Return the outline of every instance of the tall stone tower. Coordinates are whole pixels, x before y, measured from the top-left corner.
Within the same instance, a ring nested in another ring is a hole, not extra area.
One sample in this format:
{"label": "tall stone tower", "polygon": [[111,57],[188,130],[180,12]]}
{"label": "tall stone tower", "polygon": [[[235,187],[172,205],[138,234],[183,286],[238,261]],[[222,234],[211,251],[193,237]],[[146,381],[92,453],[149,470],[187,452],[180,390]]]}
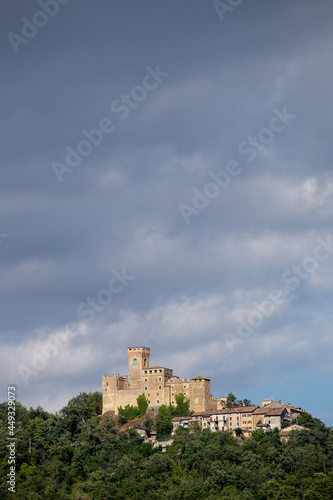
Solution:
{"label": "tall stone tower", "polygon": [[129,369],[128,370],[128,384],[130,389],[136,388],[140,388],[142,384],[142,370],[149,367],[150,348],[139,346],[141,347],[133,347],[127,348],[128,360]]}

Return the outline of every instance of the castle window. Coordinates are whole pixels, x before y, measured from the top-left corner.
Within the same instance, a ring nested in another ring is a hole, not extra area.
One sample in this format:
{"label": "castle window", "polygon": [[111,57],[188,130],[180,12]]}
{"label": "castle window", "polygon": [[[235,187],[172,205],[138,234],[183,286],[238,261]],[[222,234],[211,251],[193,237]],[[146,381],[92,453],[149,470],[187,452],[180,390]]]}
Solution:
{"label": "castle window", "polygon": [[145,390],[147,390],[147,387],[145,387]]}
{"label": "castle window", "polygon": [[160,368],[159,373],[162,373],[162,370]]}
{"label": "castle window", "polygon": [[145,379],[145,382],[147,382],[147,379]]}
{"label": "castle window", "polygon": [[137,358],[134,358],[133,361],[133,365],[136,366],[137,366]]}
{"label": "castle window", "polygon": [[150,393],[148,393],[148,397],[150,397]]}
{"label": "castle window", "polygon": [[147,374],[147,370],[146,369],[144,373]]}
{"label": "castle window", "polygon": [[157,396],[159,396],[159,393],[157,393]]}
{"label": "castle window", "polygon": [[150,404],[150,400],[148,400],[149,405]]}
{"label": "castle window", "polygon": [[157,403],[159,403],[159,400],[157,400]]}
{"label": "castle window", "polygon": [[159,381],[161,381],[161,378],[159,378]]}
{"label": "castle window", "polygon": [[106,386],[108,386],[109,385],[107,381]]}
{"label": "castle window", "polygon": [[149,370],[150,374],[152,374],[152,370]]}
{"label": "castle window", "polygon": [[145,368],[147,364],[147,360],[145,359],[144,359],[144,366]]}
{"label": "castle window", "polygon": [[155,375],[157,372],[157,370],[154,370]]}
{"label": "castle window", "polygon": [[159,386],[159,389],[163,388],[161,387],[163,386]]}

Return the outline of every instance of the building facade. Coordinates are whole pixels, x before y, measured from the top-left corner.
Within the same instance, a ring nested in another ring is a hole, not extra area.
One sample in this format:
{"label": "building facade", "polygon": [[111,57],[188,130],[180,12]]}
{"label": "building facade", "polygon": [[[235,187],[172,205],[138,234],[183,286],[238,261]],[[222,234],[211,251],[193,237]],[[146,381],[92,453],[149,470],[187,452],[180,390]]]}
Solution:
{"label": "building facade", "polygon": [[284,422],[290,422],[290,417],[287,410],[288,405],[279,404],[279,406],[273,408],[269,406],[261,408],[257,406],[226,408],[221,410],[213,411],[197,412],[188,417],[177,417],[172,419],[174,432],[179,427],[189,428],[194,423],[203,429],[208,429],[214,432],[223,431],[229,432],[232,435],[236,435],[238,429],[241,429],[243,435],[247,437],[251,436],[252,432],[257,429],[261,428],[266,431],[276,428],[280,431]]}
{"label": "building facade", "polygon": [[146,347],[141,346],[127,348],[128,362],[128,375],[124,376],[117,374],[103,375],[102,380],[103,406],[103,414],[108,411],[112,411],[117,415],[119,406],[125,407],[127,404],[135,406],[139,395],[144,394],[148,400],[149,405],[148,410],[156,410],[163,404],[167,405],[176,403],[175,396],[180,393],[183,393],[186,400],[190,399],[190,409],[195,412],[209,411],[213,411],[217,409],[217,400],[210,395],[210,379],[202,376],[198,376],[191,379],[181,379],[173,374],[173,369],[160,366],[150,366],[150,349]]}

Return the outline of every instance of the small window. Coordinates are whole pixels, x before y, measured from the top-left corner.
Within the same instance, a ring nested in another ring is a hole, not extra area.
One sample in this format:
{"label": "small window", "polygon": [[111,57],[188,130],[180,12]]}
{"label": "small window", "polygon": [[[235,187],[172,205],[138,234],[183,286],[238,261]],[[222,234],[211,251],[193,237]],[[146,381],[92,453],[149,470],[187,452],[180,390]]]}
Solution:
{"label": "small window", "polygon": [[134,358],[133,361],[133,365],[136,366],[137,366],[137,358]]}
{"label": "small window", "polygon": [[148,393],[148,397],[150,397],[150,393]]}
{"label": "small window", "polygon": [[155,375],[157,372],[157,370],[154,370]]}
{"label": "small window", "polygon": [[144,373],[147,374],[147,370],[146,369]]}
{"label": "small window", "polygon": [[147,361],[148,360],[144,359],[144,367],[148,366],[147,365]]}
{"label": "small window", "polygon": [[145,382],[147,382],[147,379],[145,379]]}
{"label": "small window", "polygon": [[161,387],[163,386],[159,386],[159,389],[163,388]]}
{"label": "small window", "polygon": [[147,387],[145,387],[146,392],[147,391]]}
{"label": "small window", "polygon": [[162,373],[162,370],[160,368],[159,373]]}
{"label": "small window", "polygon": [[107,381],[106,386],[108,386],[109,385]]}
{"label": "small window", "polygon": [[157,400],[157,403],[159,403],[159,400]]}
{"label": "small window", "polygon": [[152,374],[152,370],[149,370],[150,374]]}
{"label": "small window", "polygon": [[159,396],[159,393],[157,393],[157,396]]}
{"label": "small window", "polygon": [[160,376],[159,381],[161,381],[161,377]]}
{"label": "small window", "polygon": [[150,400],[148,400],[149,405],[150,404]]}

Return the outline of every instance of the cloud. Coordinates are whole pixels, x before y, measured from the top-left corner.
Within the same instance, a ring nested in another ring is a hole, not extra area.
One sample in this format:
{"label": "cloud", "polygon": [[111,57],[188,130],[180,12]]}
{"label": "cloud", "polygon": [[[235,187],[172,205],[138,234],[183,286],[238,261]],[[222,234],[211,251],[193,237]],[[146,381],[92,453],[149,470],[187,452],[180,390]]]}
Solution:
{"label": "cloud", "polygon": [[[324,401],[330,389],[332,259],[324,260],[251,335],[230,352],[222,334],[236,331],[239,319],[245,318],[273,291],[284,286],[283,276],[312,256],[319,237],[326,239],[332,224],[332,118],[329,105],[332,85],[332,3],[307,0],[276,5],[271,2],[244,2],[221,23],[211,3],[156,2],[133,3],[126,0],[120,3],[92,2],[71,2],[15,55],[9,42],[1,45],[3,111],[0,130],[3,139],[0,232],[7,235],[0,244],[1,361],[3,365],[2,389],[17,379],[20,397],[28,406],[41,404],[53,410],[81,391],[100,389],[101,372],[127,372],[126,347],[143,343],[152,347],[152,358],[183,376],[210,375],[214,394],[223,395],[231,391],[254,400],[273,393],[277,399],[297,399],[297,388],[303,407],[312,407],[314,391]],[[78,322],[77,307],[106,287],[112,271],[124,268],[136,279],[85,328],[85,334],[69,339],[27,385],[17,378],[17,365],[31,363],[33,349],[40,350],[70,322]],[[82,138],[82,129],[94,129],[105,116],[116,121],[116,129],[59,184],[52,168],[52,161],[63,161],[66,146],[75,147]],[[203,191],[213,172],[223,171],[231,160],[240,164],[241,172],[186,224],[179,210],[179,204],[193,205],[194,190]],[[143,80],[147,66],[157,66],[170,75],[122,120],[109,106],[116,99],[125,99]],[[255,136],[264,138],[275,110],[296,116],[283,130],[257,149],[252,160],[238,148]],[[5,6],[0,21],[3,33],[20,30],[22,16],[32,18],[37,6],[23,1]],[[333,424],[332,404],[322,406],[328,423]]]}

